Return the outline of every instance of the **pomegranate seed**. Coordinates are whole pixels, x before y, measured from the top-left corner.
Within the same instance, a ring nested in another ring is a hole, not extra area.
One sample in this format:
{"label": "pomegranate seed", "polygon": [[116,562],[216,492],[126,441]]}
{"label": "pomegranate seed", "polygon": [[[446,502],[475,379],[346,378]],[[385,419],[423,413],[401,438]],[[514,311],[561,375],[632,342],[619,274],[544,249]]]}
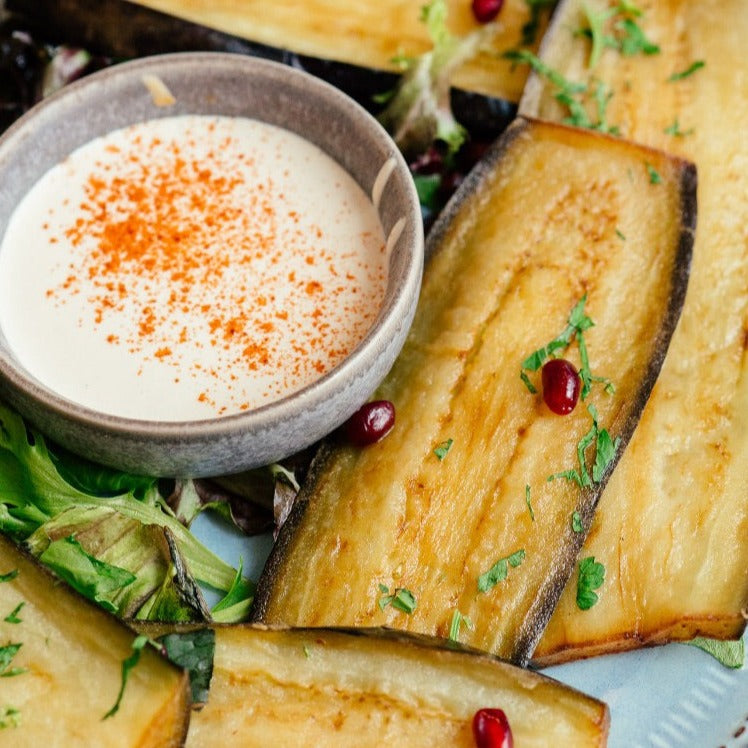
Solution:
{"label": "pomegranate seed", "polygon": [[395,407],[390,401],[383,400],[366,403],[345,422],[344,429],[348,440],[356,446],[363,447],[374,443],[386,436],[393,427],[395,422]]}
{"label": "pomegranate seed", "polygon": [[487,23],[494,20],[502,8],[504,0],[472,0],[472,11],[477,21],[481,23]]}
{"label": "pomegranate seed", "polygon": [[513,748],[513,735],[507,717],[503,710],[492,708],[484,708],[477,711],[474,716],[472,725],[474,738],[477,748]]}
{"label": "pomegranate seed", "polygon": [[543,398],[550,410],[557,414],[562,415],[570,413],[576,405],[580,394],[580,380],[576,367],[565,359],[552,359],[543,365],[542,374]]}

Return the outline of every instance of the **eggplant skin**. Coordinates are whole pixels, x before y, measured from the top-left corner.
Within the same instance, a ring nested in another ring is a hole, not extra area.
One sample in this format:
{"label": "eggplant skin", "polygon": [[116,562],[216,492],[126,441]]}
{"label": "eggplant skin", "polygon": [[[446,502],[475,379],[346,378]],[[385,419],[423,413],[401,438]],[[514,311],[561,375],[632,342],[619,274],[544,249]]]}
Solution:
{"label": "eggplant skin", "polygon": [[[690,163],[647,148],[596,133],[519,118],[464,183],[428,237],[428,259],[418,312],[402,354],[374,397],[393,401],[397,414],[396,427],[382,442],[360,451],[344,444],[329,445],[319,456],[260,578],[252,620],[300,626],[385,625],[446,637],[454,609],[470,617],[476,628],[464,634],[466,642],[521,664],[527,663],[573,570],[585,534],[571,531],[571,513],[578,511],[587,530],[609,471],[590,489],[546,477],[576,464],[576,443],[591,425],[585,406],[562,418],[550,416],[539,397],[530,396],[518,376],[521,360],[559,333],[572,306],[587,292],[588,313],[598,323],[585,334],[593,369],[615,381],[614,396],[594,390],[600,425],[620,440],[619,458],[653,387],[685,297],[695,223],[696,171]],[[498,560],[521,548],[527,552],[521,566],[486,594],[477,593],[475,580]],[[380,586],[411,591],[419,603],[410,616],[379,604]],[[454,443],[445,460],[436,460],[432,450],[450,437]],[[531,485],[536,521],[531,520],[524,499],[526,485]],[[644,164],[657,168],[662,183],[651,185]]]}
{"label": "eggplant skin", "polygon": [[516,745],[605,746],[610,719],[606,704],[544,676],[508,664],[486,654],[431,638],[383,629],[291,629],[250,625],[214,626],[216,647],[210,696],[205,708],[193,714],[187,746],[221,745],[226,746],[382,746],[474,746],[471,724],[475,710],[487,706],[502,708],[508,716]]}
{"label": "eggplant skin", "polygon": [[[275,47],[205,26],[125,0],[7,0],[6,5],[23,19],[44,39],[54,43],[76,44],[104,56],[118,58],[133,58],[170,52],[209,51],[245,54],[279,62],[307,72],[337,87],[374,114],[382,108],[374,98],[395,88],[400,75],[393,71],[303,54],[290,49]],[[454,87],[450,92],[451,105],[459,120],[474,138],[491,140],[499,135],[516,116],[518,95],[494,96]],[[510,74],[524,80],[524,70]]]}
{"label": "eggplant skin", "polygon": [[[699,214],[688,293],[681,317],[655,388],[631,442],[602,497],[583,554],[606,564],[606,583],[597,606],[589,612],[577,609],[573,585],[565,591],[532,660],[541,665],[702,636],[738,640],[745,631],[748,606],[748,505],[745,480],[748,473],[748,259],[744,227],[748,221],[745,125],[748,115],[745,76],[745,40],[748,35],[748,17],[745,0],[666,0],[648,5],[638,22],[648,38],[657,39],[660,54],[625,57],[605,49],[593,71],[588,70],[589,42],[568,32],[584,23],[586,10],[602,7],[601,1],[563,0],[539,51],[544,62],[567,78],[584,84],[593,77],[611,91],[606,120],[620,128],[622,136],[694,161],[699,173]],[[520,108],[526,114],[556,121],[565,116],[546,80],[531,75]],[[706,65],[680,80],[668,80],[673,73],[686,71],[698,59]],[[677,122],[681,134],[672,133]]]}
{"label": "eggplant skin", "polygon": [[0,534],[0,573],[18,570],[16,577],[0,584],[0,609],[10,611],[23,602],[18,612],[19,623],[0,622],[0,635],[5,642],[18,642],[22,645],[12,662],[12,667],[26,668],[26,672],[3,680],[3,703],[18,710],[19,724],[3,729],[3,735],[19,747],[86,745],[121,746],[128,748],[166,748],[184,745],[189,724],[191,699],[188,675],[149,647],[142,649],[138,664],[130,672],[119,710],[107,720],[102,718],[114,704],[121,684],[123,660],[131,655],[135,631],[64,584],[36,559]]}

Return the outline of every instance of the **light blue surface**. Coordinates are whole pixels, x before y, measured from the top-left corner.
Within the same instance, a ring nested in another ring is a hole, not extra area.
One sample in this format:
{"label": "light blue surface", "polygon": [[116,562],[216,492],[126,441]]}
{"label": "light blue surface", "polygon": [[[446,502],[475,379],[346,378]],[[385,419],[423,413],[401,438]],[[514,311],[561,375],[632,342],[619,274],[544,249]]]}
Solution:
{"label": "light blue surface", "polygon": [[[707,654],[691,646],[672,644],[667,646],[596,658],[546,669],[545,673],[606,702],[612,715],[608,748],[748,748],[748,668],[733,670],[723,667]],[[235,565],[241,556],[247,577],[257,579],[272,545],[271,535],[248,538],[208,513],[199,516],[192,527],[194,534],[226,561]],[[741,727],[746,728],[742,735],[735,736]]]}

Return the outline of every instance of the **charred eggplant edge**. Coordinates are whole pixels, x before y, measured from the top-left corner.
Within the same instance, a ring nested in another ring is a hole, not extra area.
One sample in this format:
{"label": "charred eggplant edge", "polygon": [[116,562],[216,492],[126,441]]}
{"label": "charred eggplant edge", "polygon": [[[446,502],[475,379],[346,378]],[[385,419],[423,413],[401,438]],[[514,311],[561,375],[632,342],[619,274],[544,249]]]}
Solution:
{"label": "charred eggplant edge", "polygon": [[[592,488],[581,490],[578,508],[585,531],[579,534],[567,528],[568,555],[543,583],[519,633],[510,660],[522,666],[527,665],[569,579],[590,527],[595,509],[609,478],[631,438],[651,393],[662,366],[686,297],[696,223],[697,209],[696,196],[697,174],[695,165],[688,161],[664,154],[679,165],[681,184],[680,231],[671,275],[667,306],[661,318],[649,364],[620,433],[621,445],[601,482]],[[496,165],[518,137],[532,127],[539,126],[565,130],[578,134],[580,129],[522,116],[517,118],[489,150],[483,160],[473,169],[447,205],[429,234],[426,244],[426,260],[430,259],[439,249],[451,224],[472,194],[477,193]],[[276,579],[291,545],[293,536],[305,513],[319,478],[334,448],[327,442],[320,449],[311,465],[307,479],[286,522],[281,530],[260,577],[250,617],[252,622],[262,622],[272,597]],[[658,154],[663,152],[596,132],[585,131],[592,137]]]}

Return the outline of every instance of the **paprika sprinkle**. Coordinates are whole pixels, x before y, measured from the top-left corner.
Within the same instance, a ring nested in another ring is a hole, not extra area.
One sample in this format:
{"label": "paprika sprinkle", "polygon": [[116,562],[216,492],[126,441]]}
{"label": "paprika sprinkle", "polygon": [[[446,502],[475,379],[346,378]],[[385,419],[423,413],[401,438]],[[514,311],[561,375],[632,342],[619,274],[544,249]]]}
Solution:
{"label": "paprika sprinkle", "polygon": [[287,131],[250,119],[188,115],[152,120],[110,133],[85,145],[42,177],[19,205],[9,223],[0,252],[0,324],[11,347],[28,370],[51,389],[83,405],[124,417],[172,421],[208,418],[254,408],[303,388],[339,364],[361,342],[379,312],[388,278],[383,231],[372,203],[344,169],[308,141]]}

